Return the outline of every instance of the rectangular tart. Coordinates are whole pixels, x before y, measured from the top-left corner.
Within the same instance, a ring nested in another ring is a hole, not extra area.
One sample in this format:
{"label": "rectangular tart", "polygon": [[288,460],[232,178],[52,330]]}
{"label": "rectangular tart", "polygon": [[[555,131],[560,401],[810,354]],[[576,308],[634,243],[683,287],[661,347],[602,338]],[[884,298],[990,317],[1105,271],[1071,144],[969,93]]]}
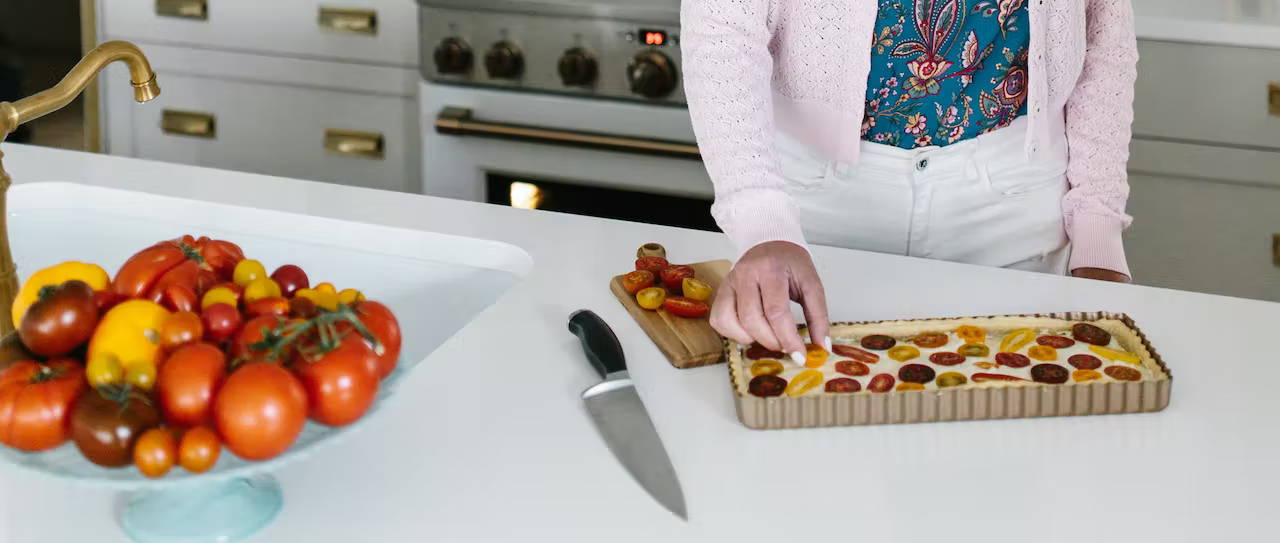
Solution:
{"label": "rectangular tart", "polygon": [[832,324],[832,351],[811,345],[804,366],[763,348],[726,341],[726,356],[739,419],[749,428],[768,429],[1072,415],[1088,415],[1160,411],[1168,405],[1172,377],[1167,367],[1132,320],[1125,314],[1090,312],[887,321]]}

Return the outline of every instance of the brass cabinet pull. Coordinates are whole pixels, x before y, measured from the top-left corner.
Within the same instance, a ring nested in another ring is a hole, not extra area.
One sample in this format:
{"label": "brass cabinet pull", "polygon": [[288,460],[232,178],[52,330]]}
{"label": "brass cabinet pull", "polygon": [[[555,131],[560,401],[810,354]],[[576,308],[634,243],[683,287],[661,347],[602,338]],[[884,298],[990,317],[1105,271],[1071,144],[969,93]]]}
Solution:
{"label": "brass cabinet pull", "polygon": [[1280,267],[1280,233],[1275,233],[1277,234],[1273,234],[1273,244],[1272,249],[1273,263],[1276,267]]}
{"label": "brass cabinet pull", "polygon": [[1268,85],[1268,110],[1270,115],[1275,116],[1280,116],[1280,83],[1270,82]]}
{"label": "brass cabinet pull", "polygon": [[161,127],[164,133],[170,134],[206,138],[211,139],[216,138],[216,117],[212,115],[198,112],[171,110],[165,109],[162,113]]}
{"label": "brass cabinet pull", "polygon": [[328,129],[325,133],[324,148],[329,152],[342,155],[373,159],[384,159],[385,148],[383,135],[378,133],[333,129]]}
{"label": "brass cabinet pull", "polygon": [[156,0],[156,13],[162,16],[194,19],[207,20],[208,16],[208,11],[207,0]]}
{"label": "brass cabinet pull", "polygon": [[458,107],[446,107],[439,113],[435,122],[436,133],[460,136],[471,136],[591,149],[696,160],[702,160],[697,144],[683,142],[544,128],[524,125],[489,122],[472,119],[472,110]]}
{"label": "brass cabinet pull", "polygon": [[376,10],[320,7],[319,14],[319,25],[323,28],[339,32],[372,35],[377,35],[377,14]]}

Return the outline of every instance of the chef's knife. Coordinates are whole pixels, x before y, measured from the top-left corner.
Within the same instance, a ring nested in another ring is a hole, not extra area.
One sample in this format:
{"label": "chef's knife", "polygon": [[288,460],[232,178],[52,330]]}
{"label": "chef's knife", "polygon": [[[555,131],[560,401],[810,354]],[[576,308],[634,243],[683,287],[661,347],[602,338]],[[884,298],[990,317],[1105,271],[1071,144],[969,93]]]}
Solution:
{"label": "chef's knife", "polygon": [[584,391],[582,395],[587,409],[598,430],[615,456],[648,493],[667,509],[684,519],[688,519],[682,490],[671,462],[648,414],[630,379],[621,347],[613,331],[598,315],[588,310],[579,310],[571,315],[568,325],[570,331],[579,337],[587,358],[604,380]]}

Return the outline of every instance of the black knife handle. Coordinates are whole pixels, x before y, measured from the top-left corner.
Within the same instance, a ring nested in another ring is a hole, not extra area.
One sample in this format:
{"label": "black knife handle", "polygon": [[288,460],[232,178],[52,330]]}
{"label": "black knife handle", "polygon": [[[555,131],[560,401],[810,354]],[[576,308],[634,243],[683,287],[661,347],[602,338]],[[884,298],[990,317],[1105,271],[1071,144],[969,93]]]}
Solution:
{"label": "black knife handle", "polygon": [[571,315],[568,324],[569,330],[579,338],[587,358],[592,365],[602,377],[615,372],[627,370],[622,349],[617,337],[607,323],[592,311],[586,309],[577,311]]}

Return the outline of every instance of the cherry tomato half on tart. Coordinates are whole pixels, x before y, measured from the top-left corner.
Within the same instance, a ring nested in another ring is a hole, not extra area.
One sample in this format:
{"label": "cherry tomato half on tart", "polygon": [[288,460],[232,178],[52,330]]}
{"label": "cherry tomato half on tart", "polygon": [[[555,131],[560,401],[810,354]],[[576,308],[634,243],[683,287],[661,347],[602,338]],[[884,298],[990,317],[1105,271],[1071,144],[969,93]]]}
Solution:
{"label": "cherry tomato half on tart", "polygon": [[832,344],[832,350],[835,354],[849,358],[867,364],[873,364],[879,361],[880,355],[853,346],[841,344]]}

